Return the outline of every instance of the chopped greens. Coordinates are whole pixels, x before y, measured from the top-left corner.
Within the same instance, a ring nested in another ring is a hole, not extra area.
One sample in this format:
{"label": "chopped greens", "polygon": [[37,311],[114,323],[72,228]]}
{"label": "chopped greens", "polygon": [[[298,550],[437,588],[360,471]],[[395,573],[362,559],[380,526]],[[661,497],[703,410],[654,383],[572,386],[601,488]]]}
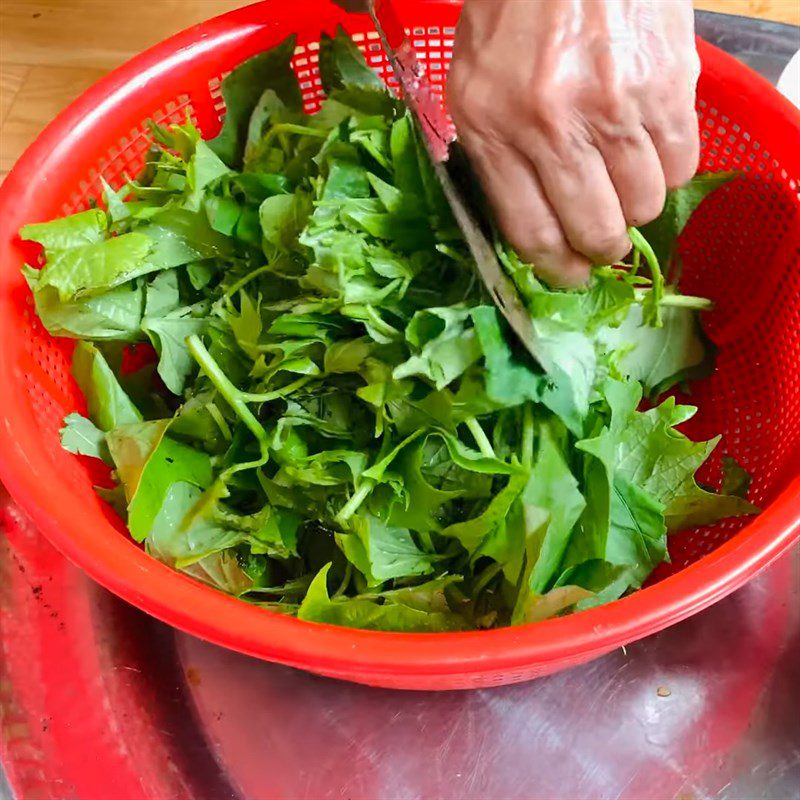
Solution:
{"label": "chopped greens", "polygon": [[227,593],[307,620],[380,630],[454,631],[530,622],[610,601],[640,586],[668,554],[669,532],[757,511],[746,499],[749,476],[728,460],[723,495],[698,485],[694,476],[718,441],[692,442],[678,429],[696,410],[656,396],[677,383],[709,370],[711,352],[696,316],[711,304],[665,284],[677,236],[702,198],[732,176],[700,176],[670,195],[662,218],[632,233],[633,261],[597,267],[586,290],[559,292],[548,287],[500,240],[497,252],[530,312],[542,357],[537,362],[521,347],[486,294],[435,180],[421,139],[404,105],[388,93],[343,31],[321,41],[319,65],[327,96],[318,112],[307,116],[291,67],[293,39],[241,65],[222,84],[228,113],[219,136],[206,143],[192,123],[152,129],[156,145],[140,178],[117,191],[103,182],[106,206],[22,229],[22,237],[44,246],[45,267],[24,269],[40,318],[52,334],[76,338],[72,372],[86,399],[87,416],[68,414],[61,435],[65,449],[112,464],[132,534],[153,556]]}

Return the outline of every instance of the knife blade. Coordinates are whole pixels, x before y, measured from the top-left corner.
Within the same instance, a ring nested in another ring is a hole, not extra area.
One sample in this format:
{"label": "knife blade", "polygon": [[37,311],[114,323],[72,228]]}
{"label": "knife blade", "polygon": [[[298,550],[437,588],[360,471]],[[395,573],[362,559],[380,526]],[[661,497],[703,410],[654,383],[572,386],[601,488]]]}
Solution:
{"label": "knife blade", "polygon": [[445,113],[440,100],[434,91],[397,14],[392,0],[369,0],[369,14],[382,40],[385,51],[402,90],[404,100],[416,120],[432,162],[435,175],[476,264],[478,272],[490,296],[519,340],[532,356],[547,369],[537,344],[537,336],[529,314],[522,303],[518,291],[502,267],[493,246],[481,224],[480,210],[464,188],[476,185],[468,161],[455,139],[455,132]]}

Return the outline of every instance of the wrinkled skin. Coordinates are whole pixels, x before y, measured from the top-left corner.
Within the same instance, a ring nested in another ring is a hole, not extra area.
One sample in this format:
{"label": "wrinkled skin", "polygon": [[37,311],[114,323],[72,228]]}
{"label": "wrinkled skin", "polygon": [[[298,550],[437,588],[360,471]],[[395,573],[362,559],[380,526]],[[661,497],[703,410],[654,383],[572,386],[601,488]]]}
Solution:
{"label": "wrinkled skin", "polygon": [[[692,0],[464,0],[447,87],[448,108],[505,236],[538,273],[555,285],[574,286],[587,281],[591,263],[609,263],[623,258],[631,247],[625,226],[647,224],[661,212],[667,187],[677,187],[692,178],[699,158],[699,135],[694,103],[699,64],[694,39]],[[365,11],[367,0],[337,0],[350,11]]]}
{"label": "wrinkled skin", "polygon": [[685,0],[466,0],[459,25],[448,84],[448,104],[460,137],[471,158],[505,235],[542,276],[560,285],[577,285],[587,280],[590,262],[612,262],[623,257],[630,247],[625,225],[639,225],[655,219],[664,205],[666,187],[679,186],[693,176],[698,161],[699,139],[694,99],[699,62],[695,47],[691,1]]}

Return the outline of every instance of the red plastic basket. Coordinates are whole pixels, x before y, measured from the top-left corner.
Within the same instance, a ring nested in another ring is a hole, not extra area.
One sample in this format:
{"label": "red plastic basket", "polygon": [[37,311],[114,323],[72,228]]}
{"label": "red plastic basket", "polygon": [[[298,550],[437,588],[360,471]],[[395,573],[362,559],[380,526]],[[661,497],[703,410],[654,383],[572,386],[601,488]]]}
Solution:
{"label": "red plastic basket", "polygon": [[[696,437],[723,433],[721,451],[735,456],[754,476],[751,498],[765,509],[754,521],[733,520],[671,538],[672,564],[660,570],[649,587],[613,604],[564,618],[502,630],[452,634],[397,634],[359,631],[309,623],[250,606],[196,582],[151,559],[129,539],[119,518],[95,496],[87,466],[59,447],[58,430],[64,415],[82,405],[69,371],[71,342],[51,339],[36,319],[20,269],[28,251],[16,234],[20,226],[80,210],[101,196],[100,175],[117,187],[141,168],[148,143],[145,120],[182,122],[188,112],[206,135],[217,133],[224,111],[219,82],[235,65],[295,32],[299,39],[294,64],[308,109],[316,108],[321,91],[316,62],[319,34],[341,22],[383,76],[389,69],[378,38],[366,17],[349,17],[325,0],[270,0],[212,20],[180,34],[137,57],[99,82],[62,113],[25,153],[0,190],[0,478],[53,544],[100,583],[154,616],[201,637],[250,654],[335,677],[391,687],[437,689],[485,686],[521,681],[583,662],[687,617],[733,591],[786,550],[800,535],[800,114],[759,76],[702,41],[698,110],[703,145],[701,171],[740,169],[746,175],[722,189],[701,207],[681,240],[686,290],[713,298],[718,306],[708,319],[709,333],[722,350],[715,375],[693,388],[692,400],[702,408],[688,432]],[[446,0],[410,0],[401,4],[404,20],[436,86],[443,85],[460,4]],[[715,465],[705,477],[714,481]]]}

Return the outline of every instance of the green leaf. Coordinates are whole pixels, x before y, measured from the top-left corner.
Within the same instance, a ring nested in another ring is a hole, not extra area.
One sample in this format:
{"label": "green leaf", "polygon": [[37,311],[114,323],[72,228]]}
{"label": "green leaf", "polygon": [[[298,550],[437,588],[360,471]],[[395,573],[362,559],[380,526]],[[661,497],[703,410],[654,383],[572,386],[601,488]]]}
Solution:
{"label": "green leaf", "polygon": [[555,587],[543,595],[531,594],[527,596],[525,603],[521,605],[517,616],[514,621],[515,624],[538,622],[551,618],[574,607],[580,608],[582,603],[593,597],[593,593],[581,587],[573,585]]}
{"label": "green leaf", "polygon": [[192,307],[184,307],[161,317],[145,317],[142,322],[142,330],[148,334],[159,356],[158,373],[169,390],[176,395],[182,395],[188,379],[195,371],[195,363],[186,346],[186,339],[191,335],[198,335],[205,330],[208,322],[204,319],[193,315]]}
{"label": "green leaf", "polygon": [[456,538],[470,555],[475,554],[490,535],[494,534],[503,523],[512,505],[522,493],[527,482],[527,473],[511,475],[506,486],[493,497],[485,511],[477,517],[448,526],[441,531],[441,536]]}
{"label": "green leaf", "polygon": [[177,274],[176,270],[168,270],[156,275],[147,287],[145,294],[145,316],[150,318],[163,316],[175,310],[180,303],[180,299]]}
{"label": "green leaf", "polygon": [[442,430],[432,432],[431,437],[438,437],[442,439],[447,449],[449,457],[455,465],[465,470],[484,474],[507,475],[514,475],[525,474],[525,470],[518,465],[506,462],[500,459],[487,456],[467,446],[455,436]]}
{"label": "green leaf", "polygon": [[128,502],[128,527],[135,541],[142,541],[150,534],[156,518],[163,506],[169,490],[174,483],[184,482],[201,489],[207,488],[211,484],[213,475],[209,456],[165,435],[169,422],[159,421],[120,426],[106,434],[110,453],[125,489]]}
{"label": "green leaf", "polygon": [[310,211],[310,199],[308,195],[299,191],[292,195],[278,195],[265,199],[261,205],[259,211],[260,221],[265,243],[280,252],[290,252],[297,248],[297,240],[300,233],[306,225]]}
{"label": "green leaf", "polygon": [[87,342],[78,342],[73,353],[72,373],[86,400],[90,419],[101,431],[109,431],[119,426],[140,422],[142,418],[140,412],[125,393],[101,352],[93,345]]}
{"label": "green leaf", "polygon": [[605,560],[611,564],[628,567],[629,585],[638,588],[656,566],[667,559],[667,549],[666,528],[663,504],[649,493],[617,474],[614,479],[611,504],[610,529],[606,550]]}
{"label": "green leaf", "polygon": [[350,562],[366,576],[370,585],[377,585],[391,579],[427,574],[433,571],[433,564],[429,555],[419,549],[407,529],[389,526],[374,516],[368,515],[358,515],[352,518],[353,533],[337,535],[337,541]]}
{"label": "green leaf", "polygon": [[394,369],[393,377],[397,380],[413,376],[426,377],[438,390],[448,385],[465,371],[469,366],[477,361],[481,354],[480,345],[473,329],[466,326],[470,320],[470,310],[465,308],[430,308],[416,313],[406,329],[406,338],[417,353]]}
{"label": "green leaf", "polygon": [[101,294],[63,302],[59,297],[57,290],[49,286],[40,286],[39,280],[41,272],[25,267],[23,273],[33,293],[37,316],[52,335],[86,339],[95,341],[114,340],[133,342],[141,338],[140,328],[144,301],[144,289],[136,282],[129,282]]}
{"label": "green leaf", "polygon": [[668,398],[660,406],[643,413],[635,413],[628,421],[618,445],[618,473],[664,504],[667,527],[672,531],[709,524],[727,517],[757,513],[756,507],[740,497],[715,494],[702,489],[697,485],[694,474],[707,459],[719,441],[719,437],[706,442],[693,442],[673,427],[694,415],[696,409],[686,406],[677,406],[673,398]]}
{"label": "green leaf", "polygon": [[430,612],[393,602],[381,604],[371,600],[330,598],[326,584],[330,565],[326,565],[316,576],[310,586],[297,614],[300,619],[329,624],[375,630],[406,632],[427,632],[463,630],[468,626],[462,617],[451,612],[434,611]]}
{"label": "green leaf", "polygon": [[703,200],[712,192],[734,179],[740,173],[734,172],[722,172],[697,175],[685,185],[668,192],[664,208],[657,219],[641,228],[641,232],[650,244],[660,264],[666,268],[674,255],[677,239],[693,213]]}
{"label": "green leaf", "polygon": [[186,517],[202,497],[202,490],[193,483],[179,480],[168,485],[161,504],[146,534],[148,551],[164,562],[176,568],[181,569],[211,555],[236,546],[247,539],[247,535],[240,531],[225,529],[202,517],[197,518],[188,526],[183,525]]}
{"label": "green leaf", "polygon": [[624,566],[612,564],[606,561],[596,559],[586,561],[577,566],[566,569],[559,578],[556,584],[556,588],[577,586],[583,588],[588,594],[577,601],[575,610],[581,610],[603,604],[619,598],[636,582],[632,578],[630,568]]}
{"label": "green leaf", "polygon": [[403,449],[392,466],[393,473],[401,478],[405,493],[404,499],[391,504],[387,522],[393,527],[405,528],[422,533],[427,533],[438,530],[442,527],[437,515],[442,506],[459,495],[458,491],[441,490],[431,485],[422,474],[425,441],[417,440],[414,444]]}
{"label": "green leaf", "polygon": [[185,203],[185,207],[195,212],[199,210],[206,189],[217,180],[229,173],[229,169],[211,148],[202,140],[197,143],[195,151],[187,166],[187,197]]}
{"label": "green leaf", "polygon": [[587,339],[582,334],[562,329],[545,321],[538,322],[542,345],[560,354],[558,365],[552,366],[550,375],[535,371],[527,354],[516,354],[512,348],[497,311],[494,307],[479,306],[472,309],[471,313],[481,350],[485,358],[486,380],[486,393],[489,399],[501,407],[519,405],[530,400],[543,403],[561,418],[568,428],[578,435],[581,431],[584,417],[588,410],[589,394],[594,381],[595,358]]}
{"label": "green leaf", "polygon": [[241,165],[251,116],[264,90],[268,87],[273,90],[287,108],[300,111],[302,107],[302,96],[290,64],[295,49],[296,37],[291,35],[279,45],[242,63],[222,82],[222,95],[226,105],[226,115],[222,129],[216,138],[208,142],[209,146],[228,167],[237,168]]}
{"label": "green leaf", "polygon": [[752,480],[751,475],[739,464],[735,458],[726,455],[722,457],[722,463],[723,477],[721,489],[721,494],[735,496],[746,500]]}
{"label": "green leaf", "polygon": [[160,269],[149,258],[152,248],[151,240],[141,233],[133,232],[91,243],[74,246],[64,250],[48,251],[47,261],[39,276],[39,287],[54,287],[62,301],[67,301],[113,288],[134,278]]}
{"label": "green leaf", "polygon": [[152,242],[152,251],[148,259],[152,271],[173,268],[208,259],[227,258],[232,257],[234,249],[231,241],[214,230],[210,225],[206,215],[179,208],[170,208],[155,215],[149,223],[137,229],[137,235],[143,235]]}
{"label": "green leaf", "polygon": [[20,237],[24,240],[37,242],[44,247],[47,255],[61,251],[103,242],[106,237],[107,222],[105,213],[98,209],[92,209],[48,222],[26,225],[20,231]]}
{"label": "green leaf", "polygon": [[641,382],[647,394],[658,395],[677,383],[687,379],[704,377],[713,370],[715,352],[713,346],[705,339],[695,311],[685,308],[667,306],[662,309],[663,326],[657,328],[644,324],[641,305],[633,305],[621,325],[616,328],[605,328],[598,333],[599,339],[608,352],[616,352],[615,367],[623,376]]}
{"label": "green leaf", "polygon": [[328,93],[335,89],[349,88],[353,87],[385,91],[385,86],[381,78],[367,65],[361,52],[351,39],[343,27],[339,26],[334,38],[323,32],[320,39],[319,62],[320,76],[324,90]]}
{"label": "green leaf", "polygon": [[70,413],[64,419],[64,426],[60,431],[60,439],[62,447],[69,452],[108,461],[109,456],[104,433],[89,420],[78,413]]}
{"label": "green leaf", "polygon": [[563,437],[554,422],[539,425],[539,450],[522,497],[527,516],[531,516],[530,506],[536,507],[547,519],[546,525],[537,526],[529,532],[526,544],[527,560],[530,572],[525,583],[530,591],[542,595],[554,582],[574,528],[586,506],[586,502],[563,454]]}
{"label": "green leaf", "polygon": [[100,176],[100,181],[103,188],[103,192],[108,212],[108,216],[112,223],[118,223],[130,218],[131,214],[130,208],[125,204],[124,199],[130,192],[128,185],[124,185],[118,193],[110,186],[102,176]]}

